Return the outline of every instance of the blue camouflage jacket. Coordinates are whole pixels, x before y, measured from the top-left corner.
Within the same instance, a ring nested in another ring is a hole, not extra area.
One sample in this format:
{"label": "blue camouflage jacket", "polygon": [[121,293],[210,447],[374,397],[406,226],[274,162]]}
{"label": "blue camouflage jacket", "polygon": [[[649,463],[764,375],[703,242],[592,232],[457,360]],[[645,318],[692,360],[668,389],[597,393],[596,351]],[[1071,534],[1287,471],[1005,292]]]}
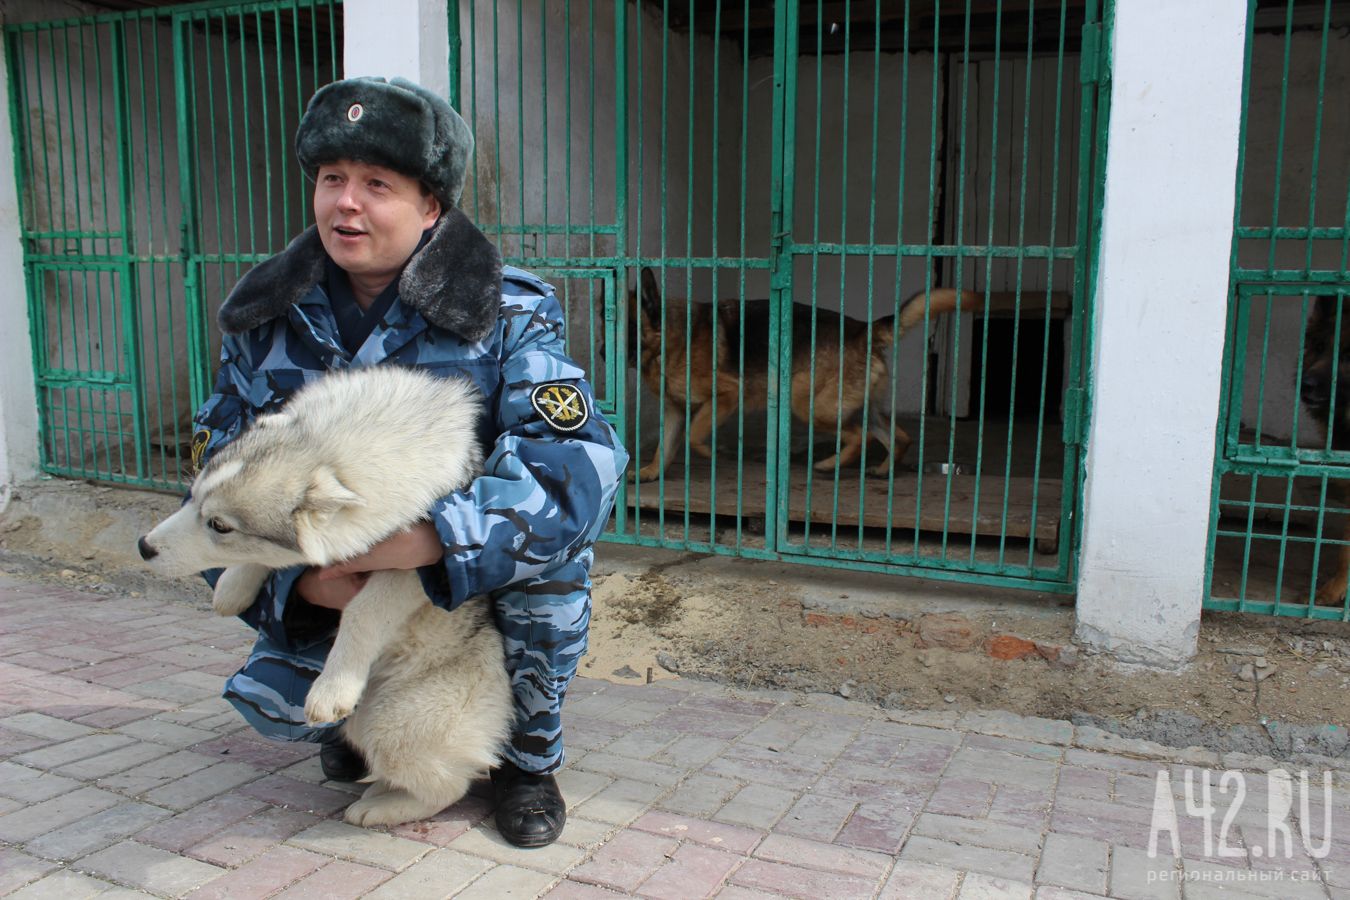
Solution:
{"label": "blue camouflage jacket", "polygon": [[[442,565],[421,569],[422,582],[433,602],[449,610],[473,597],[549,571],[591,546],[606,523],[629,455],[600,413],[584,373],[564,352],[564,315],[551,287],[526,271],[502,266],[496,250],[459,211],[451,208],[399,278],[399,297],[354,355],[344,349],[322,280],[326,255],[312,227],[281,253],[251,269],[232,292],[219,313],[224,339],[215,391],[194,418],[193,458],[198,467],[260,414],[280,407],[303,383],[326,372],[355,366],[400,365],[471,378],[487,399],[480,437],[485,449],[484,473],[467,488],[440,499],[428,513],[446,550]],[[300,568],[274,572],[244,620],[281,644],[288,640],[282,618]],[[572,409],[554,417],[539,395],[556,389],[572,400]]]}

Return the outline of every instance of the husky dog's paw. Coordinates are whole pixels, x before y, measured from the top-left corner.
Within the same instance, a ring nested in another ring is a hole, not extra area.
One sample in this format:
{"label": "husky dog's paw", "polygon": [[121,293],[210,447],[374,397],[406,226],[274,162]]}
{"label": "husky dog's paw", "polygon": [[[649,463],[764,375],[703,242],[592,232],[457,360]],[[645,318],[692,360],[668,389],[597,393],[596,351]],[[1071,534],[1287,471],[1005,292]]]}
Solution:
{"label": "husky dog's paw", "polygon": [[227,567],[217,581],[212,598],[213,609],[220,616],[237,616],[253,604],[270,571],[266,567],[250,564]]}
{"label": "husky dog's paw", "polygon": [[428,818],[441,811],[445,807],[437,803],[417,798],[403,789],[394,788],[377,781],[369,787],[361,799],[350,805],[344,813],[344,820],[350,824],[365,827],[381,825],[390,826]]}
{"label": "husky dog's paw", "polygon": [[350,715],[356,706],[366,685],[355,679],[332,675],[325,673],[319,677],[311,687],[306,698],[305,707],[306,721],[312,725],[341,721]]}

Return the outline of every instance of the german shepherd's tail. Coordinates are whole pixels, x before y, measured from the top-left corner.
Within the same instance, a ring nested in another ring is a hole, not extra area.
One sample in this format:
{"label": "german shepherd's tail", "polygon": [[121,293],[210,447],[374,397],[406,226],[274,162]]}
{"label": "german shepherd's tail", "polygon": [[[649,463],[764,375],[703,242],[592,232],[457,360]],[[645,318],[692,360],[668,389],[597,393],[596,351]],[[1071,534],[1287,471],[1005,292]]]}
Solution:
{"label": "german shepherd's tail", "polygon": [[918,291],[903,302],[898,316],[898,328],[892,326],[897,316],[888,316],[873,322],[873,340],[879,347],[889,347],[897,337],[901,336],[924,320],[925,312],[934,317],[951,312],[959,308],[963,311],[982,309],[985,295],[981,292],[966,290],[958,291],[951,288],[937,288],[928,293],[929,301],[925,309],[924,291]]}
{"label": "german shepherd's tail", "polygon": [[[963,312],[982,312],[986,309],[1005,311],[1018,309],[1018,294],[1008,290],[957,290],[952,287],[938,287],[927,294],[927,305],[923,304],[923,291],[918,291],[900,305],[900,316],[888,316],[872,322],[872,334],[880,347],[890,347],[897,337],[904,335],[921,322],[926,313],[933,318],[959,309]],[[1069,301],[1067,297],[1055,290],[1053,296],[1062,301]],[[1031,296],[1029,292],[1021,295],[1024,301]]]}

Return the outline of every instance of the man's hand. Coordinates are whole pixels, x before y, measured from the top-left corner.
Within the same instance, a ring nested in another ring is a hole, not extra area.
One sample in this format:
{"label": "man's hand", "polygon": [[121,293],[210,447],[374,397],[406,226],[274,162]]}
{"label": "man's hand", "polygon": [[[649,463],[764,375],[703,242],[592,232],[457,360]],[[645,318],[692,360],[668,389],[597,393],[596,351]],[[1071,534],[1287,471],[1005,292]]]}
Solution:
{"label": "man's hand", "polygon": [[364,554],[327,567],[306,569],[297,582],[297,592],[307,603],[340,611],[344,609],[364,586],[371,572],[392,569],[413,569],[440,561],[445,553],[438,535],[431,523],[423,521],[409,529],[398,533],[374,546]]}
{"label": "man's hand", "polygon": [[422,521],[406,530],[398,533],[377,544],[364,554],[318,570],[320,581],[329,581],[354,575],[389,569],[415,569],[438,562],[443,558],[445,550],[435,529],[429,522]]}
{"label": "man's hand", "polygon": [[297,581],[296,588],[299,595],[305,602],[317,606],[342,611],[364,586],[370,575],[364,572],[326,578],[321,575],[326,569],[310,567],[305,570]]}

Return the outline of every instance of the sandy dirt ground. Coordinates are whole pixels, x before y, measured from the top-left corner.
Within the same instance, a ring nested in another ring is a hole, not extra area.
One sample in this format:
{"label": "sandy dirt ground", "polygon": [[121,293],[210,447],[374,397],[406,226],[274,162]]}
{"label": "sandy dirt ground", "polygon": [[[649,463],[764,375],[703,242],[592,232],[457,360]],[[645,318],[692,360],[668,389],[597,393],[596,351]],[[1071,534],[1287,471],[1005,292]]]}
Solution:
{"label": "sandy dirt ground", "polygon": [[[916,582],[909,579],[600,545],[595,573],[590,649],[581,669],[588,676],[629,683],[680,677],[707,678],[731,684],[831,693],[891,708],[951,710],[995,709],[1097,725],[1129,737],[1146,737],[1168,744],[1288,756],[1304,752],[1350,759],[1350,625],[1221,613],[1204,615],[1196,660],[1177,672],[1124,667],[1073,646],[1072,598]],[[129,554],[137,524],[177,506],[175,498],[85,486],[82,494],[54,498],[66,506],[95,494],[95,505],[57,536],[41,503],[15,504],[0,520],[0,571],[62,582],[88,590],[168,595],[205,607],[209,599],[204,585],[191,581],[159,581],[142,572]]]}
{"label": "sandy dirt ground", "polygon": [[[1111,729],[1155,737],[1169,743],[1225,744],[1224,749],[1243,749],[1245,729],[1266,733],[1278,746],[1288,725],[1346,725],[1350,720],[1350,626],[1231,614],[1205,614],[1195,663],[1175,672],[1120,666],[1073,649],[1071,600],[1043,597],[1053,608],[1033,615],[1004,606],[984,608],[977,601],[958,613],[878,612],[862,603],[851,612],[844,600],[823,609],[798,589],[799,575],[790,580],[725,578],[705,573],[697,563],[638,573],[616,571],[597,578],[591,654],[583,664],[591,676],[633,681],[679,674],[753,686],[836,693],[890,707],[929,709],[1001,708],[1023,714],[1090,723],[1135,723]],[[995,658],[1024,647],[1018,639],[1039,649],[1015,660]]]}

